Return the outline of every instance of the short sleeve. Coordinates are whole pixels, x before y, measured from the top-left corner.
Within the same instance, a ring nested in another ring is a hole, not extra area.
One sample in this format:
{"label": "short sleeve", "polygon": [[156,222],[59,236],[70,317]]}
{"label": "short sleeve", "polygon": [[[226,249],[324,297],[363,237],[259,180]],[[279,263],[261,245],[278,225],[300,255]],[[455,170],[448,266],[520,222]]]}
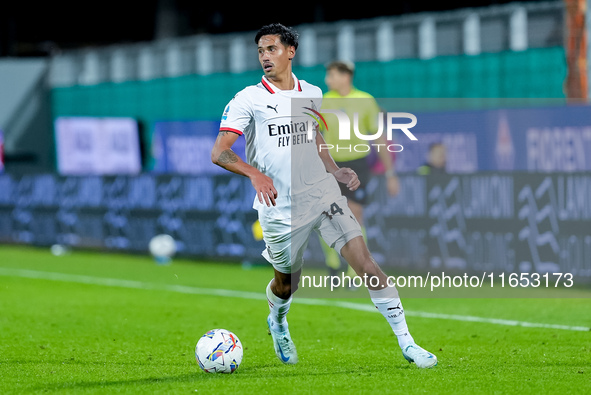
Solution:
{"label": "short sleeve", "polygon": [[240,92],[229,102],[225,108],[221,118],[220,131],[230,131],[242,135],[247,127],[251,122],[253,118],[253,111],[247,94]]}

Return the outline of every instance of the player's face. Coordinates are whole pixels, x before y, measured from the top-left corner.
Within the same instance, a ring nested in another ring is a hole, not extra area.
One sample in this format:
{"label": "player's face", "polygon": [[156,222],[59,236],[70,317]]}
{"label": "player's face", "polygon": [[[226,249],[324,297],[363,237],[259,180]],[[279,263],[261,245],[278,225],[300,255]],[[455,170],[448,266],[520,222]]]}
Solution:
{"label": "player's face", "polygon": [[258,44],[259,61],[267,78],[273,78],[289,70],[290,62],[295,54],[295,48],[292,46],[285,46],[282,44],[278,35],[265,35],[260,38]]}
{"label": "player's face", "polygon": [[331,69],[327,71],[325,78],[325,82],[329,90],[339,91],[350,85],[351,81],[350,82],[350,77],[347,73],[343,73],[335,69]]}

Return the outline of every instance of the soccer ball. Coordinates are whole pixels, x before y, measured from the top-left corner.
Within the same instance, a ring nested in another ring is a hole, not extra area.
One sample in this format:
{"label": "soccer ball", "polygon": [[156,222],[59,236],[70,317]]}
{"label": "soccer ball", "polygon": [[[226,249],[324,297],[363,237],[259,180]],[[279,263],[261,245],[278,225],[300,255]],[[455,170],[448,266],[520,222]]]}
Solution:
{"label": "soccer ball", "polygon": [[208,373],[233,373],[239,366],[243,357],[243,351],[242,344],[236,335],[229,331],[224,329],[213,329],[204,334],[197,343],[195,350],[195,354],[197,362],[202,370]]}
{"label": "soccer ball", "polygon": [[168,263],[173,256],[176,252],[176,244],[174,239],[170,235],[164,234],[160,234],[152,238],[149,243],[149,250],[152,255],[158,263]]}

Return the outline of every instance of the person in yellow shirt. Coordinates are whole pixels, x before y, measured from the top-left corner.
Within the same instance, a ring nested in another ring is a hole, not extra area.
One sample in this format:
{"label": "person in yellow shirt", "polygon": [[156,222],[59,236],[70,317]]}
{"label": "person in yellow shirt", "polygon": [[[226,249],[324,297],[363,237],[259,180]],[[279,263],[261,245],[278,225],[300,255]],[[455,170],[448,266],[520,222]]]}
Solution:
{"label": "person in yellow shirt", "polygon": [[[353,86],[354,64],[349,62],[335,61],[326,66],[326,73],[325,82],[329,89],[323,96],[322,109],[334,109],[346,112],[351,122],[351,139],[346,141],[339,141],[338,124],[335,116],[326,115],[327,130],[323,130],[323,137],[330,148],[330,153],[339,167],[348,167],[356,172],[362,184],[355,192],[341,186],[341,192],[346,197],[350,208],[360,225],[365,239],[366,234],[363,222],[363,208],[367,200],[367,193],[366,188],[371,176],[369,158],[372,151],[364,149],[340,149],[340,146],[352,147],[372,144],[383,144],[377,153],[385,171],[388,193],[393,196],[397,195],[399,191],[399,181],[395,173],[394,165],[391,154],[385,147],[388,143],[383,133],[376,141],[367,141],[359,138],[353,131],[354,112],[358,114],[359,132],[363,134],[375,134],[378,129],[378,118],[380,109],[374,98],[368,93],[357,89]],[[327,265],[332,274],[336,274],[341,265],[340,258],[338,252],[326,245],[321,238],[321,242]],[[349,266],[347,275],[352,277],[356,275],[353,269]]]}

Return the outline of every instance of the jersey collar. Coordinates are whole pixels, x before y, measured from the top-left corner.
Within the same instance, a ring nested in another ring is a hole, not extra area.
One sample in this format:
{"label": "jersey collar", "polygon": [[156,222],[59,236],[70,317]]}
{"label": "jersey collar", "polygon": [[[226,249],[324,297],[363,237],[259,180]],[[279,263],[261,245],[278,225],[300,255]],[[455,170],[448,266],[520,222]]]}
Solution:
{"label": "jersey collar", "polygon": [[[276,93],[277,91],[281,91],[281,90],[271,83],[266,77],[267,76],[263,76],[261,81],[263,86],[272,94]],[[292,76],[294,80],[294,88],[293,90],[301,92],[302,90],[300,82],[295,75],[292,72]]]}
{"label": "jersey collar", "polygon": [[333,97],[334,96],[335,96],[339,98],[347,98],[358,92],[358,90],[354,87],[356,86],[352,86],[350,91],[347,95],[343,96],[341,95],[335,90],[330,91]]}

